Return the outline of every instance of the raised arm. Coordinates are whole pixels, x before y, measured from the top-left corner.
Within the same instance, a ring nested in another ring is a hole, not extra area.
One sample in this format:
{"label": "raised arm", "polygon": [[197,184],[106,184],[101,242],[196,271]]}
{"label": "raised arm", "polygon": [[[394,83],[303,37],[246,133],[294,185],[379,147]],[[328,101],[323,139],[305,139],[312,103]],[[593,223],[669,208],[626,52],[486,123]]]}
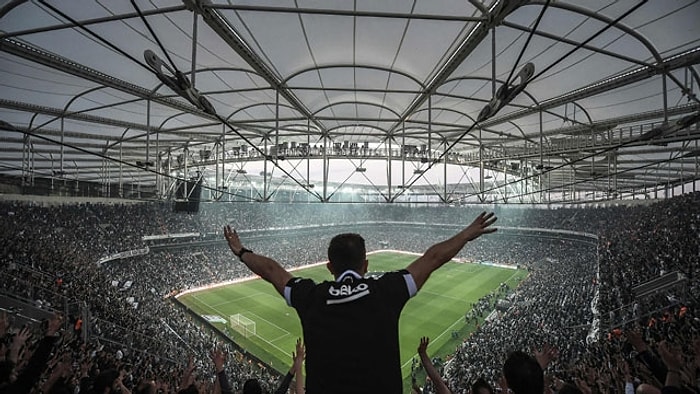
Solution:
{"label": "raised arm", "polygon": [[449,239],[431,246],[423,255],[409,265],[407,269],[411,274],[415,282],[418,290],[420,289],[432,272],[439,268],[445,263],[451,260],[464,247],[466,243],[479,237],[484,234],[492,233],[496,231],[496,227],[490,227],[497,219],[493,213],[488,213],[482,212],[470,225]]}
{"label": "raised arm", "polygon": [[287,283],[293,276],[287,271],[276,261],[267,257],[257,254],[250,250],[243,247],[238,235],[228,224],[224,229],[224,235],[232,252],[253,272],[272,284],[278,292],[282,295],[284,294],[284,288]]}
{"label": "raised arm", "polygon": [[286,394],[288,391],[292,380],[296,377],[294,392],[298,394],[304,394],[303,384],[299,381],[303,381],[302,366],[305,350],[304,345],[299,337],[296,343],[296,351],[292,353],[292,358],[293,362],[289,371],[280,383],[280,384],[274,392],[274,394]]}
{"label": "raised arm", "polygon": [[303,363],[305,355],[305,345],[298,338],[296,346],[296,351],[293,355],[293,363],[292,367],[295,372],[295,394],[304,394],[305,392],[303,370]]}
{"label": "raised arm", "polygon": [[417,350],[421,360],[421,362],[427,374],[433,383],[436,394],[450,394],[452,393],[446,385],[427,354],[427,347],[429,343],[429,337],[422,337],[419,346]]}
{"label": "raised arm", "polygon": [[216,379],[215,392],[222,394],[233,394],[233,391],[229,383],[224,366],[226,362],[226,353],[220,348],[216,347],[210,351],[210,355],[215,367]]}

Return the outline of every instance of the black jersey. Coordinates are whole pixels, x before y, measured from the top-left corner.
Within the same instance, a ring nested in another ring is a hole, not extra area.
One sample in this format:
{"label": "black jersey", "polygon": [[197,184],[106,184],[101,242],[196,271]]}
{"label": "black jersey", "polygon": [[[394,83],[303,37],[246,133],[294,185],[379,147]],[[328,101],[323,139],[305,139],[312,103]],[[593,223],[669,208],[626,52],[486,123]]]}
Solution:
{"label": "black jersey", "polygon": [[329,281],[318,284],[309,279],[293,278],[286,285],[284,295],[288,304],[296,309],[302,324],[306,348],[307,394],[325,393],[402,393],[402,386],[398,330],[399,316],[404,305],[417,291],[415,282],[409,271],[403,270],[365,278],[352,271],[345,272],[335,282]]}

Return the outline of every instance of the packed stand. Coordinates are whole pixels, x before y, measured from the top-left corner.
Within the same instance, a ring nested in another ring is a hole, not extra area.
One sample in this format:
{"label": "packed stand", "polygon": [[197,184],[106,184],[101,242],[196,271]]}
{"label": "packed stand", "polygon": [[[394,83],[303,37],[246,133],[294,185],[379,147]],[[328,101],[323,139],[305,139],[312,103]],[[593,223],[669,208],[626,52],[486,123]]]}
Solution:
{"label": "packed stand", "polygon": [[[212,367],[207,359],[213,342],[219,342],[204,325],[162,298],[175,291],[250,276],[223,245],[190,245],[182,249],[168,248],[133,258],[95,265],[100,258],[113,253],[145,247],[143,236],[195,232],[217,236],[226,222],[246,231],[272,228],[337,224],[396,222],[458,224],[480,208],[448,207],[417,207],[334,204],[212,204],[199,215],[174,214],[166,204],[101,205],[85,204],[44,207],[20,203],[0,203],[0,213],[5,224],[0,230],[3,290],[36,302],[36,306],[60,309],[70,300],[84,300],[90,309],[88,325],[95,337],[84,343],[68,329],[57,345],[71,365],[58,380],[70,388],[80,387],[81,378],[94,378],[108,370],[127,389],[136,390],[142,385],[174,391],[188,370],[181,355],[195,354],[192,368],[200,371],[200,393],[211,389]],[[699,354],[689,346],[698,334],[697,301],[691,295],[698,294],[700,194],[696,193],[646,206],[548,210],[498,207],[499,225],[592,232],[600,235],[598,267],[595,246],[581,242],[508,236],[497,236],[467,246],[458,257],[474,261],[480,260],[525,266],[531,274],[512,294],[512,307],[496,320],[483,325],[457,349],[443,373],[453,392],[463,392],[480,376],[495,386],[505,357],[511,349],[529,351],[545,342],[559,349],[559,357],[547,370],[553,384],[563,381],[599,392],[619,391],[629,377],[637,385],[650,382],[660,388],[662,371],[640,366],[630,355],[651,354],[663,338],[686,345],[680,351],[686,355]],[[290,230],[283,238],[276,236],[273,244],[261,230],[248,247],[265,251],[288,267],[323,261],[329,236]],[[428,237],[420,226],[368,225],[354,227],[368,240],[368,250],[384,248],[421,252],[450,231],[431,229]],[[620,317],[607,313],[633,301],[631,286],[677,269],[688,278],[688,291],[648,302],[636,308],[634,324],[616,327]],[[258,376],[268,392],[277,387],[278,373],[263,371],[238,355],[225,364],[234,389],[239,389],[250,376]],[[600,341],[587,343],[596,292],[600,294],[598,304],[604,323]],[[495,297],[474,305],[474,315],[485,315],[495,304]],[[682,377],[690,385],[696,369]],[[600,372],[604,364],[618,366]],[[660,309],[658,316],[648,313]]]}

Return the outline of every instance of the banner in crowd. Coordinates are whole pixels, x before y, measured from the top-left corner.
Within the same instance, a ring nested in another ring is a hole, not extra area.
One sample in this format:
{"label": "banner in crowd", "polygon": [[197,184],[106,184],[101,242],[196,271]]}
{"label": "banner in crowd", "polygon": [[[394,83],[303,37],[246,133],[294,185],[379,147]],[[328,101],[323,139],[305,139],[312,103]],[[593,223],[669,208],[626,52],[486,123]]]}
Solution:
{"label": "banner in crowd", "polygon": [[151,235],[143,236],[141,240],[145,241],[161,240],[168,239],[185,238],[200,237],[200,233],[196,232],[190,233],[175,233],[171,234]]}
{"label": "banner in crowd", "polygon": [[116,253],[102,258],[97,261],[97,265],[100,266],[104,263],[109,261],[137,256],[145,255],[149,253],[149,248],[147,245],[145,248],[139,249],[130,250]]}
{"label": "banner in crowd", "polygon": [[223,317],[216,315],[203,315],[203,318],[209,322],[210,323],[221,323],[225,324],[228,322]]}

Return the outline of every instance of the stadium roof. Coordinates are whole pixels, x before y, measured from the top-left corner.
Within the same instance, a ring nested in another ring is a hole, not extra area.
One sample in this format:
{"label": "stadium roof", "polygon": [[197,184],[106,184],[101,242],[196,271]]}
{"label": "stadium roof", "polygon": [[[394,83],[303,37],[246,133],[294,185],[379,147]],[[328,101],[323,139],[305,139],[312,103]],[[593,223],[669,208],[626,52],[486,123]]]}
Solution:
{"label": "stadium roof", "polygon": [[26,186],[41,176],[59,180],[138,184],[164,197],[174,189],[173,179],[204,175],[206,187],[223,190],[236,182],[262,183],[262,200],[273,199],[277,188],[298,189],[324,201],[341,188],[362,186],[389,201],[399,201],[408,194],[431,195],[439,200],[536,201],[626,197],[696,183],[699,178],[700,88],[700,2],[696,1],[408,1],[324,1],[122,0],[0,1],[0,175],[21,177]]}

